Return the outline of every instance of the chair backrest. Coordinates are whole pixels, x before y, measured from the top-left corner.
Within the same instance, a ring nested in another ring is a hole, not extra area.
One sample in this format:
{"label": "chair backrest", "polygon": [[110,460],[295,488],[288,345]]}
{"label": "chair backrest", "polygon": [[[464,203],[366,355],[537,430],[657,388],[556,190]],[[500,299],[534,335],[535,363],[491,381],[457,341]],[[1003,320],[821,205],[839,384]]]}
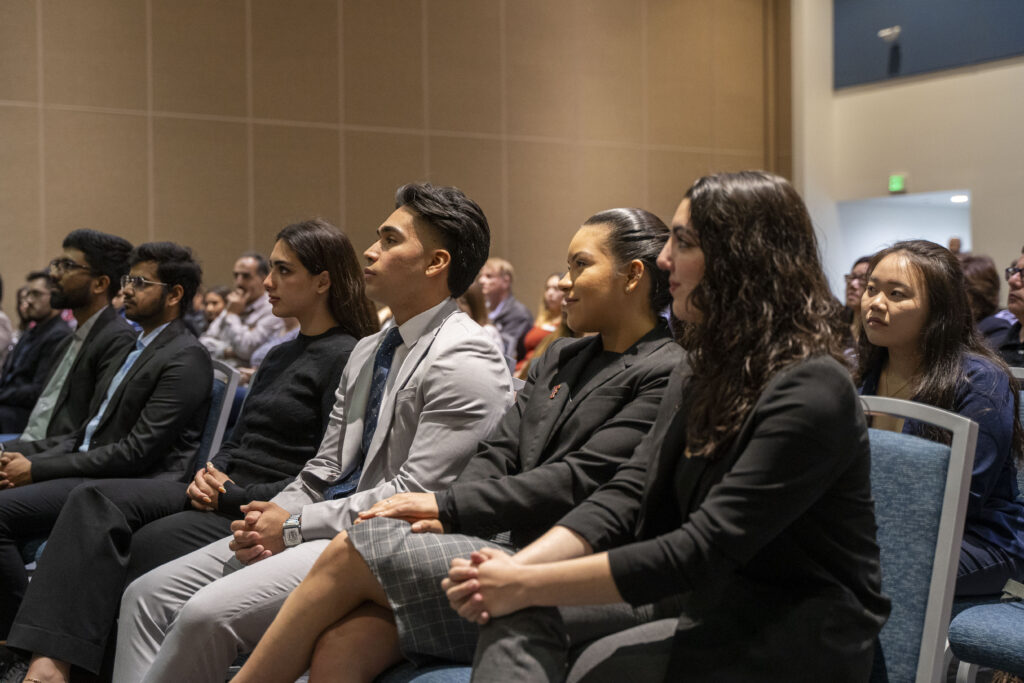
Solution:
{"label": "chair backrest", "polygon": [[930,406],[891,398],[868,396],[861,397],[865,412],[892,415],[934,425],[952,433],[951,444],[947,446],[912,435],[869,429],[872,456],[871,477],[881,555],[883,591],[892,599],[892,612],[879,637],[885,666],[891,681],[939,682],[944,677],[942,662],[952,603],[977,436],[977,424],[967,418]]}
{"label": "chair backrest", "polygon": [[211,400],[209,412],[196,458],[194,470],[198,470],[218,451],[221,445],[239,380],[239,371],[223,361],[213,360],[213,383],[211,391]]}

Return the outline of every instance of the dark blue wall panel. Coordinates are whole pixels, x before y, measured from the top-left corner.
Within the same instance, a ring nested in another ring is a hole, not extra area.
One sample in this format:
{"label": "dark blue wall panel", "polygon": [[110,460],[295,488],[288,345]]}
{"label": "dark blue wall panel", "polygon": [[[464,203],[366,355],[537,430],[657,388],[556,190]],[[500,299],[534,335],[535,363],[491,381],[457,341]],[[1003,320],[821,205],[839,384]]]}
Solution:
{"label": "dark blue wall panel", "polygon": [[[834,0],[834,87],[838,88],[961,66],[1018,55],[1024,55],[1024,0]],[[892,46],[877,37],[878,30],[897,25],[902,29],[895,46],[898,54],[894,55]]]}

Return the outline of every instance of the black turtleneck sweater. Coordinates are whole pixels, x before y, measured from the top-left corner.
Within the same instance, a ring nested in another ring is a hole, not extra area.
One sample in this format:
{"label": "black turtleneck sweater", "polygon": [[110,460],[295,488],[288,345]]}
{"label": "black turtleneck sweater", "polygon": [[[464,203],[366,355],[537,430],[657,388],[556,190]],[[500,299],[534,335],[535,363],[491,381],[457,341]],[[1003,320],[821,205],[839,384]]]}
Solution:
{"label": "black turtleneck sweater", "polygon": [[270,351],[254,376],[241,414],[230,438],[213,459],[214,465],[233,480],[225,484],[226,492],[218,496],[218,510],[234,517],[241,517],[239,506],[254,500],[269,500],[295,478],[308,460],[316,454],[333,406],[342,371],[357,340],[337,327],[317,336],[300,335],[294,340],[281,344]]}

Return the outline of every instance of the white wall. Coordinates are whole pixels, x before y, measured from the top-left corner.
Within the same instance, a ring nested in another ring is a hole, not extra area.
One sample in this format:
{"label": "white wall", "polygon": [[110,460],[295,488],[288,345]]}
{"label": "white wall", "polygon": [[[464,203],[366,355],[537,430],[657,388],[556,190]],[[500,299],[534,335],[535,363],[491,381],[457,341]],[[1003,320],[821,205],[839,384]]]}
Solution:
{"label": "white wall", "polygon": [[1012,260],[1024,243],[1024,59],[1018,58],[929,75],[852,88],[836,92],[832,90],[832,3],[822,0],[793,0],[794,177],[819,228],[826,268],[836,292],[841,291],[841,274],[849,267],[841,238],[836,202],[884,195],[889,173],[906,172],[909,192],[925,192],[964,188],[971,192],[973,251],[991,255],[998,264]]}
{"label": "white wall", "polygon": [[906,201],[909,197],[896,196],[838,203],[838,214],[843,250],[847,258],[847,269],[857,257],[869,255],[897,241],[909,239],[924,239],[946,246],[950,237],[960,237],[962,251],[972,251],[972,245],[969,204],[948,204],[944,206],[923,205]]}

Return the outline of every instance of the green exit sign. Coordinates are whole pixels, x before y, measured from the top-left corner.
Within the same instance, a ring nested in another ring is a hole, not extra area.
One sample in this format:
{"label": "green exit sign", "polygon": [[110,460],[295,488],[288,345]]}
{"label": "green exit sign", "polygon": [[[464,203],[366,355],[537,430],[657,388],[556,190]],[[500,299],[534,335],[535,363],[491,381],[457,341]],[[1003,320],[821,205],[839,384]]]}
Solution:
{"label": "green exit sign", "polygon": [[905,174],[894,174],[889,176],[888,183],[888,189],[890,193],[902,193],[906,191],[906,178]]}

